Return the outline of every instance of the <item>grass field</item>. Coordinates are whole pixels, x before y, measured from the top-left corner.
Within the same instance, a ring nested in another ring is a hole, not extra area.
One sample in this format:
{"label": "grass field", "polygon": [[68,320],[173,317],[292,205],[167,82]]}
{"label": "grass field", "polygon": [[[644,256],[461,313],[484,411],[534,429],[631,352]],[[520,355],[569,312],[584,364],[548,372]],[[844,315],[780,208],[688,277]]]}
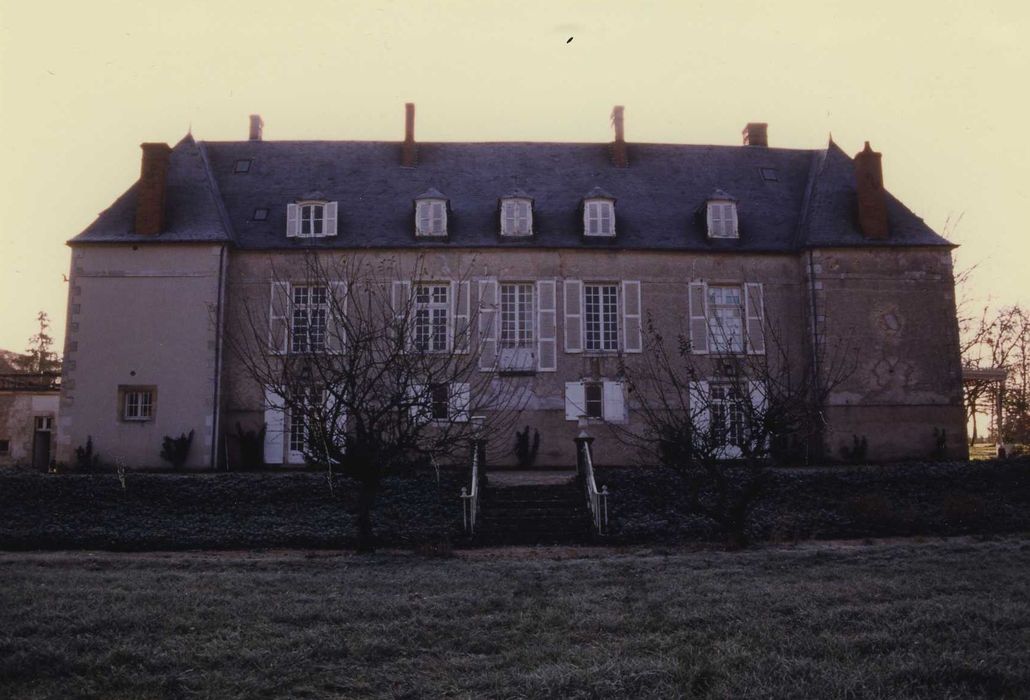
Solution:
{"label": "grass field", "polygon": [[732,553],[702,550],[591,550],[586,554],[557,550],[480,550],[449,559],[427,559],[414,554],[381,554],[367,558],[331,553],[0,553],[0,697],[641,697],[888,697],[892,698],[1027,697],[1029,685],[1030,607],[1026,577],[1030,567],[1030,539],[1012,537],[987,541],[958,540],[844,545],[824,543]]}

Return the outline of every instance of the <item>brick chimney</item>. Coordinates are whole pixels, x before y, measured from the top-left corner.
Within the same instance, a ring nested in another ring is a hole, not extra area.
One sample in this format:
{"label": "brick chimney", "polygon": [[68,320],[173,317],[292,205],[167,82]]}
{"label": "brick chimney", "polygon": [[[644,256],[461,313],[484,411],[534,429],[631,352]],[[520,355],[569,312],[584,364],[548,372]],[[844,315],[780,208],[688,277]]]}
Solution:
{"label": "brick chimney", "polygon": [[854,157],[854,170],[856,183],[859,225],[864,236],[870,239],[886,239],[888,235],[888,227],[885,192],[883,182],[881,154],[873,151],[867,141],[863,150]]}
{"label": "brick chimney", "polygon": [[415,167],[417,160],[417,148],[414,136],[415,107],[414,103],[405,103],[405,138],[402,147],[402,167]]}
{"label": "brick chimney", "polygon": [[164,225],[166,182],[171,149],[166,143],[142,143],[141,147],[143,152],[140,178],[137,185],[137,201],[135,221],[135,233],[143,235],[155,235],[161,232]]}
{"label": "brick chimney", "polygon": [[767,123],[748,123],[742,131],[743,137],[743,145],[752,146],[768,147],[767,130]]}
{"label": "brick chimney", "polygon": [[250,121],[249,126],[249,141],[262,141],[263,130],[264,122],[260,115],[256,114],[252,114],[249,118]]}
{"label": "brick chimney", "polygon": [[614,140],[611,145],[611,151],[612,163],[614,167],[623,168],[628,167],[628,154],[624,131],[624,106],[618,105],[613,107],[611,114],[611,120],[614,130]]}

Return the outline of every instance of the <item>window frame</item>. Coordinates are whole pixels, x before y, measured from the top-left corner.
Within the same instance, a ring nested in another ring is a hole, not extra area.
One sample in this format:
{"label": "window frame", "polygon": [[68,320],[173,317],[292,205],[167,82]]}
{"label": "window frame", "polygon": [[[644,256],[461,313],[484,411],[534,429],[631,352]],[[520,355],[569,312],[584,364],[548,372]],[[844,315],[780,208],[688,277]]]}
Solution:
{"label": "window frame", "polygon": [[[707,202],[707,227],[708,237],[714,239],[739,239],[739,227],[737,205],[735,201],[724,199],[712,199]],[[719,216],[714,216],[717,211]]]}
{"label": "window frame", "polygon": [[[131,423],[145,423],[154,421],[156,417],[157,395],[157,387],[153,385],[120,385],[118,389],[118,414],[120,422]],[[149,394],[149,401],[145,404],[137,400],[134,415],[130,415],[129,410],[130,397],[136,396],[141,397]],[[144,404],[149,410],[144,414],[143,408]]]}
{"label": "window frame", "polygon": [[[327,202],[314,200],[310,201],[297,202],[297,237],[304,238],[312,238],[325,237],[328,235],[326,226],[327,220]],[[306,232],[304,231],[305,223],[310,224],[311,231]],[[320,228],[317,232],[314,225],[316,221],[320,224]],[[314,216],[316,209],[320,214],[319,218]],[[306,212],[310,212],[311,216],[306,218]]]}
{"label": "window frame", "polygon": [[[516,238],[529,237],[533,236],[533,199],[522,197],[509,197],[502,199],[500,217],[500,231],[502,236]],[[519,209],[522,205],[526,208],[524,216],[519,216]],[[519,226],[520,220],[525,223],[523,227]]]}
{"label": "window frame", "polygon": [[[299,284],[291,284],[289,289],[288,344],[289,354],[299,354],[326,353],[328,346],[328,327],[330,311],[330,287],[320,284],[303,283]],[[312,342],[313,313],[315,318],[321,317],[321,343]],[[305,324],[303,342],[298,344],[297,328],[298,310],[304,314]],[[325,297],[321,303],[312,302],[312,290],[323,290]],[[303,302],[297,302],[297,291],[303,291],[307,299]]]}
{"label": "window frame", "polygon": [[[584,200],[583,213],[583,235],[587,237],[604,238],[614,237],[616,233],[614,201],[606,198],[589,198]],[[591,231],[591,221],[597,222],[596,232]],[[606,218],[608,222],[608,228],[603,227]],[[591,212],[596,208],[597,213],[593,216]]]}
{"label": "window frame", "polygon": [[[452,327],[453,323],[451,289],[450,281],[421,281],[412,283],[412,293],[411,346],[415,351],[428,354],[447,353],[451,351],[453,339]],[[433,347],[424,346],[420,337],[420,328],[426,328],[425,341]],[[440,338],[436,330],[441,325],[443,329],[442,343],[435,342]],[[427,290],[425,302],[420,297],[421,289]],[[436,295],[437,291],[443,291],[442,300]],[[437,322],[442,312],[443,324]],[[420,318],[425,311],[425,324]]]}
{"label": "window frame", "polygon": [[[446,199],[434,198],[425,198],[416,201],[416,221],[415,232],[417,237],[446,237],[448,233],[448,208]],[[440,217],[434,215],[433,207],[440,207]],[[437,221],[441,222],[439,230],[435,230],[433,223]],[[429,228],[423,228],[422,223],[424,218],[428,223]],[[423,212],[428,208],[428,214],[424,216]]]}
{"label": "window frame", "polygon": [[[591,281],[583,281],[582,286],[582,306],[583,352],[591,354],[610,354],[619,352],[621,331],[620,316],[621,302],[619,291],[621,286],[619,282]],[[587,307],[590,303],[590,288],[598,288],[597,311],[599,317],[596,322],[598,326],[597,347],[591,347],[591,310]],[[614,304],[609,308],[605,307],[604,291],[609,289],[614,290]],[[612,318],[606,320],[605,315],[609,310]],[[614,339],[608,332],[614,327]]]}
{"label": "window frame", "polygon": [[[745,288],[743,284],[709,284],[705,288],[707,315],[708,337],[708,352],[712,354],[733,355],[744,354],[746,350],[745,335],[746,321],[744,303]],[[713,299],[713,292],[717,293],[734,290],[738,296],[738,300],[735,304]],[[723,319],[734,319],[737,325],[735,334],[727,336]]]}
{"label": "window frame", "polygon": [[[731,381],[713,381],[708,384],[709,422],[708,428],[713,439],[712,446],[722,450],[733,447],[740,449],[744,442],[748,415],[745,401],[750,401],[750,396],[741,396],[739,383]],[[716,391],[723,392],[722,396],[716,396]]]}
{"label": "window frame", "polygon": [[[605,421],[604,400],[604,383],[601,381],[583,381],[584,401],[584,417],[591,420]],[[596,415],[591,412],[591,405],[596,405]],[[593,390],[597,394],[595,398],[591,398],[590,394]]]}

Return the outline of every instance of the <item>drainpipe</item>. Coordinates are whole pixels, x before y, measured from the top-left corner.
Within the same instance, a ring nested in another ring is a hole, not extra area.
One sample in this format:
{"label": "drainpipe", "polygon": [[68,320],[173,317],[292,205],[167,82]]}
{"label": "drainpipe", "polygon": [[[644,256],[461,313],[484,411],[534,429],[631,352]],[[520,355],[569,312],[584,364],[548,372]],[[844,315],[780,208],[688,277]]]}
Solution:
{"label": "drainpipe", "polygon": [[210,457],[210,465],[212,469],[216,469],[220,432],[221,408],[220,404],[221,388],[221,370],[223,339],[223,311],[225,288],[226,249],[224,245],[220,248],[218,270],[218,287],[216,307],[215,332],[215,369],[212,420],[212,441]]}
{"label": "drainpipe", "polygon": [[[817,304],[813,253],[811,249],[807,250],[808,261],[808,280],[810,327],[812,348],[813,390],[817,398],[821,396],[821,374],[819,350],[819,337],[817,317]],[[818,409],[820,418],[824,421],[822,399],[820,397]],[[822,439],[822,424],[819,428],[820,442]],[[806,445],[806,453],[810,451]]]}

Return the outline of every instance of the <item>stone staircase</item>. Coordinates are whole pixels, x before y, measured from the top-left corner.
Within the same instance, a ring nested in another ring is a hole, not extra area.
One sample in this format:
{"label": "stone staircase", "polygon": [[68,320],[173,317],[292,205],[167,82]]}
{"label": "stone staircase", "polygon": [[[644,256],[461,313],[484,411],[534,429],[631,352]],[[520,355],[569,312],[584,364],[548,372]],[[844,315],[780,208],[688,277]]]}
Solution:
{"label": "stone staircase", "polygon": [[593,527],[581,484],[574,479],[563,483],[549,484],[531,484],[491,483],[481,494],[474,543],[482,546],[578,544],[591,542],[593,538]]}

